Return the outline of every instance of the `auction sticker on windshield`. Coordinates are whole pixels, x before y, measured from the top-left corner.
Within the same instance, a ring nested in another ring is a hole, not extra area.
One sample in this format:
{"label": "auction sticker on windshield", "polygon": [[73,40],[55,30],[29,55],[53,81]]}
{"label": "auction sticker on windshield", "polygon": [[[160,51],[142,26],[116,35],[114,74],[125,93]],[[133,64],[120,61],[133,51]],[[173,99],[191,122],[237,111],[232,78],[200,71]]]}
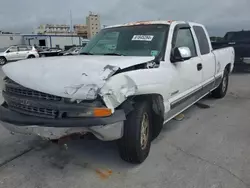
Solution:
{"label": "auction sticker on windshield", "polygon": [[151,40],[155,37],[152,35],[134,35],[132,39],[132,41],[153,41]]}

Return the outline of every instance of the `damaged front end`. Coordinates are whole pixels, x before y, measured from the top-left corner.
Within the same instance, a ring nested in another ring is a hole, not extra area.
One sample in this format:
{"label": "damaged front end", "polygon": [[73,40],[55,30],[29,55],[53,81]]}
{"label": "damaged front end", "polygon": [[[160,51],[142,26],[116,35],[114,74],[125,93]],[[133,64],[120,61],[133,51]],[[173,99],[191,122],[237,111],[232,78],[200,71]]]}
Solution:
{"label": "damaged front end", "polygon": [[[4,88],[3,92],[4,102],[0,107],[0,120],[1,124],[12,132],[26,134],[35,134],[47,139],[58,139],[75,133],[80,134],[93,133],[98,139],[106,141],[116,140],[122,137],[123,133],[123,122],[126,118],[126,115],[123,109],[116,109],[119,105],[125,101],[127,96],[135,92],[137,88],[133,81],[128,76],[123,76],[118,79],[112,79],[111,77],[119,69],[118,67],[108,66],[104,70],[97,83],[95,82],[86,84],[66,86],[65,88],[65,94],[69,97],[63,97],[50,94],[27,88],[7,77],[4,80]],[[88,80],[95,80],[85,73],[82,75],[88,78]],[[78,95],[84,96],[84,98],[78,99]]]}
{"label": "damaged front end", "polygon": [[[14,132],[30,134],[35,134],[48,139],[58,139],[65,136],[76,133],[84,134],[88,132],[92,133],[101,140],[115,140],[121,138],[123,134],[123,123],[126,118],[126,114],[132,109],[131,104],[127,104],[127,98],[136,94],[138,90],[137,85],[131,77],[124,73],[133,70],[148,68],[147,65],[152,65],[147,62],[152,62],[153,57],[128,57],[88,56],[83,58],[79,57],[49,58],[45,60],[41,59],[18,62],[5,65],[2,69],[7,77],[4,80],[4,89],[2,93],[4,98],[4,102],[0,107],[0,123],[10,130]],[[106,59],[111,64],[104,64]]]}

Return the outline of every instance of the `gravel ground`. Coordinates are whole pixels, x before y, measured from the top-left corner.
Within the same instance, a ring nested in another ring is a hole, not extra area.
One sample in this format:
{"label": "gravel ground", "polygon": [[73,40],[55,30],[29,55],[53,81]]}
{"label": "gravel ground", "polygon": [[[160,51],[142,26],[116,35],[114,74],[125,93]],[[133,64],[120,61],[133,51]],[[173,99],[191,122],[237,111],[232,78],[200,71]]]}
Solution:
{"label": "gravel ground", "polygon": [[[250,187],[250,117],[249,113],[250,109],[250,92],[249,85],[250,75],[245,74],[231,75],[230,86],[230,90],[225,98],[221,100],[206,99],[201,102],[207,104],[211,107],[204,109],[195,105],[185,112],[185,118],[181,121],[172,121],[165,125],[163,130],[159,137],[153,142],[149,158],[141,165],[132,165],[124,162],[119,158],[116,146],[114,142],[103,142],[95,140],[85,140],[69,141],[67,150],[61,149],[56,145],[43,141],[36,137],[30,137],[19,135],[13,135],[0,126],[0,187],[9,188],[17,187],[20,188],[85,188],[106,187],[113,188],[130,187],[137,188],[141,187],[156,188],[185,188],[193,187],[202,188],[237,188]],[[0,71],[0,77],[4,76]]]}

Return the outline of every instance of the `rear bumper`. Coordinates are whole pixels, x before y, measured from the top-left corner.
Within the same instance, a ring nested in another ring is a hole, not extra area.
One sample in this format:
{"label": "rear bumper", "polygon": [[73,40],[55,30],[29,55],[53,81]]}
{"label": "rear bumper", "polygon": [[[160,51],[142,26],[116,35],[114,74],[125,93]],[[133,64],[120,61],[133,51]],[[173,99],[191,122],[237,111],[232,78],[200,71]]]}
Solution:
{"label": "rear bumper", "polygon": [[58,139],[65,136],[72,134],[78,133],[83,134],[90,132],[94,134],[98,139],[106,141],[115,140],[121,138],[123,134],[123,122],[126,118],[123,110],[116,110],[112,116],[100,118],[76,118],[54,119],[50,119],[37,117],[26,115],[21,114],[10,110],[4,106],[0,106],[0,123],[6,128],[11,131],[15,133],[28,134],[34,134],[43,137],[47,139]]}
{"label": "rear bumper", "polygon": [[39,58],[40,57],[39,53],[35,53],[37,54],[34,54],[36,58]]}

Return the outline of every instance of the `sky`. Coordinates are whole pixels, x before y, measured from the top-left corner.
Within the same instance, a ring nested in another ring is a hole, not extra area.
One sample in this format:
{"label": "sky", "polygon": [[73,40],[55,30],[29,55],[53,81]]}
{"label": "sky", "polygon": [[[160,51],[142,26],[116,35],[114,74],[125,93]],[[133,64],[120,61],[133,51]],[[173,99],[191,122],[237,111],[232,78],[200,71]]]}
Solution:
{"label": "sky", "polygon": [[0,30],[30,33],[39,25],[47,23],[54,24],[70,24],[70,9],[71,11],[73,24],[78,24],[85,23],[86,19],[84,18],[88,15],[89,11],[100,14],[102,25],[108,25],[119,24],[133,21],[152,20],[181,20],[197,22],[205,25],[211,35],[223,36],[226,31],[248,29],[250,29],[250,0],[154,0],[110,0],[106,1],[102,0],[36,0],[0,0]]}

